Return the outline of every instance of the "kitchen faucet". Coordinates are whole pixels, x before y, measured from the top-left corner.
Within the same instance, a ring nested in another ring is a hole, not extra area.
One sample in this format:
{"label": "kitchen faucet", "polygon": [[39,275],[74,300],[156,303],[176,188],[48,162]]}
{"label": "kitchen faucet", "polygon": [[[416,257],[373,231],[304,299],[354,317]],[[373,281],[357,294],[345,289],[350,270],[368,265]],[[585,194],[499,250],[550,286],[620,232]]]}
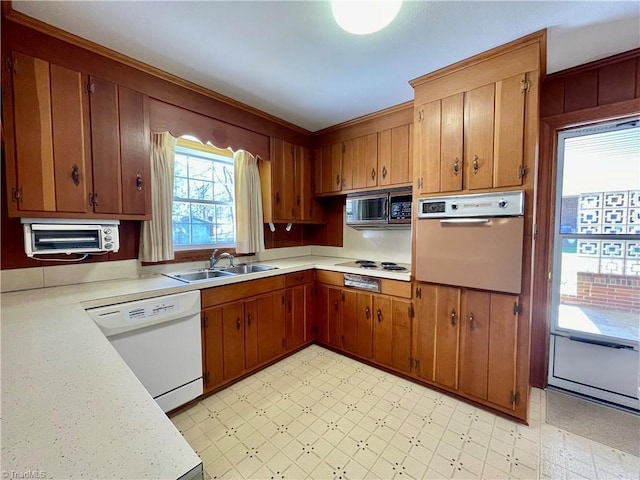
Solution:
{"label": "kitchen faucet", "polygon": [[219,260],[225,258],[229,259],[229,266],[232,267],[234,266],[234,257],[230,253],[226,252],[221,253],[217,258],[216,255],[217,251],[218,253],[218,249],[215,249],[212,253],[210,257],[210,267],[211,269],[215,268]]}

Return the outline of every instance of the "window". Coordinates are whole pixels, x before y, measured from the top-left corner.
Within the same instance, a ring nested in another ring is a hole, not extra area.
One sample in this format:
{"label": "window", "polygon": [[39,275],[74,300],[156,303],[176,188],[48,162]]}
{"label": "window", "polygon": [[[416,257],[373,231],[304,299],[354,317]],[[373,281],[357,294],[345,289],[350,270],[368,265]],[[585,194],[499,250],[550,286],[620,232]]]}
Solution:
{"label": "window", "polygon": [[235,246],[234,168],[232,154],[229,150],[223,150],[196,142],[179,138],[177,144],[175,154],[174,186],[172,220],[174,248],[178,250],[208,248],[213,246],[228,247]]}

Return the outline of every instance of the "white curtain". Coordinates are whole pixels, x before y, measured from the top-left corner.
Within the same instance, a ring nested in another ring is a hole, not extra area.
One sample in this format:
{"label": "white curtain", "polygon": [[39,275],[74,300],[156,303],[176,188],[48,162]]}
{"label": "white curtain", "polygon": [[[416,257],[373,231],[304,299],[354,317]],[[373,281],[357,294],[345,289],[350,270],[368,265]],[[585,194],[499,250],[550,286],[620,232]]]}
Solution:
{"label": "white curtain", "polygon": [[139,257],[142,262],[158,262],[174,259],[172,228],[172,210],[174,175],[174,163],[176,139],[167,133],[151,133],[151,196],[152,220],[143,222],[140,243]]}
{"label": "white curtain", "polygon": [[258,164],[258,159],[250,153],[243,150],[239,150],[234,153],[235,185],[236,231],[236,253],[254,253],[264,251],[264,240],[262,198]]}

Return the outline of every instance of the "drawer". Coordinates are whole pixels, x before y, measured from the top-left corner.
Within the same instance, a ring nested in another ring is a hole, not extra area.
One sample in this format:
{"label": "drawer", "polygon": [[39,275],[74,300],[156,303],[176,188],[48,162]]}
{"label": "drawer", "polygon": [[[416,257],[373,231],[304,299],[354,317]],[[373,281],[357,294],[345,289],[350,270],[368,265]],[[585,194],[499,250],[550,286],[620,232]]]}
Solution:
{"label": "drawer", "polygon": [[223,286],[209,288],[201,290],[201,304],[203,309],[208,307],[236,301],[277,290],[284,288],[284,275],[277,276],[260,279],[241,282]]}
{"label": "drawer", "polygon": [[344,283],[344,277],[342,273],[324,270],[318,270],[316,274],[317,282],[321,283],[339,286],[343,287]]}
{"label": "drawer", "polygon": [[306,270],[302,271],[288,274],[287,273],[285,283],[286,287],[290,287],[303,284],[310,283],[314,281],[314,270]]}

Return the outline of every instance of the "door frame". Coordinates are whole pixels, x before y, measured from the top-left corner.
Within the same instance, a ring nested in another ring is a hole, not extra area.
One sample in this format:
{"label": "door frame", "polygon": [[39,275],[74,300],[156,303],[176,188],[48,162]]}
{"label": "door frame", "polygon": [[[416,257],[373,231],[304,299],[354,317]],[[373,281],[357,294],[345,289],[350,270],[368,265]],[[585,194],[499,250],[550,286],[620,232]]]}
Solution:
{"label": "door frame", "polygon": [[609,121],[623,120],[640,114],[640,98],[627,101],[566,113],[559,114],[543,118],[540,123],[540,151],[537,175],[535,216],[536,220],[533,260],[533,275],[531,307],[532,311],[530,374],[530,382],[533,387],[545,388],[547,384],[552,304],[552,274],[557,181],[557,136],[560,131],[577,127],[584,127]]}

